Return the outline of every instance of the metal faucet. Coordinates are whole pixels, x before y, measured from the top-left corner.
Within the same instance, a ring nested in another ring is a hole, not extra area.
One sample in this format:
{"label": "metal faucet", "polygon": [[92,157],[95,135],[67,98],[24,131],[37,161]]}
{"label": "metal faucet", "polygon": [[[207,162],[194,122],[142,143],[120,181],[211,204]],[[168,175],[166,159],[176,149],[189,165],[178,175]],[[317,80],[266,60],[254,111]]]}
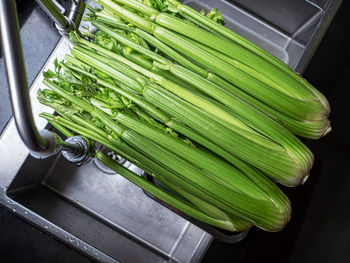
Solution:
{"label": "metal faucet", "polygon": [[72,0],[72,3],[68,13],[68,17],[64,16],[61,11],[52,0],[35,0],[38,4],[48,15],[55,23],[58,30],[61,34],[67,36],[71,30],[77,30],[80,24],[86,6],[85,1],[77,0]]}
{"label": "metal faucet", "polygon": [[[22,140],[31,152],[31,155],[37,158],[45,158],[53,155],[62,150],[63,154],[70,162],[81,163],[88,157],[89,151],[88,142],[82,138],[77,136],[72,137],[64,141],[56,134],[47,130],[38,131],[34,123],[29,94],[29,90],[28,86],[20,36],[19,25],[15,0],[0,0],[0,24],[1,44],[5,60],[11,100],[14,117],[18,132]],[[50,0],[36,0],[41,7],[42,7],[55,23],[59,31],[63,35],[68,35],[70,31],[78,28],[85,8],[85,1],[73,1],[68,17],[64,16],[55,4]]]}

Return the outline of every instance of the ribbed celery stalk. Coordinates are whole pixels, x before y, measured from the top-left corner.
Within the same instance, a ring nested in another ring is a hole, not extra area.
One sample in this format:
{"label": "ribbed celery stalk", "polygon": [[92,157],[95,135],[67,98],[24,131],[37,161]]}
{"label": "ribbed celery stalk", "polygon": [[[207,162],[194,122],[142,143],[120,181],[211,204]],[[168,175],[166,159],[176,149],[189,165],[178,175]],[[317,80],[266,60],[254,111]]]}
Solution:
{"label": "ribbed celery stalk", "polygon": [[[321,92],[319,92],[316,88],[294,71],[281,61],[268,52],[241,36],[230,30],[222,25],[217,23],[200,13],[188,6],[182,4],[176,0],[172,0],[166,2],[174,8],[178,8],[180,14],[186,16],[186,20],[187,19],[191,18],[191,21],[199,23],[199,26],[203,28],[211,29],[212,33],[216,33],[224,36],[236,43],[265,59],[286,73],[290,77],[296,81],[299,82],[311,91],[320,101],[323,105],[328,115],[330,112],[330,108],[328,100],[324,96]],[[100,16],[98,12],[97,16],[98,16],[97,20],[106,23],[111,23],[116,24],[121,22],[119,18],[115,14],[109,13],[107,8],[102,12],[107,14]],[[159,14],[152,9],[152,15]]]}
{"label": "ribbed celery stalk", "polygon": [[[193,59],[244,90],[287,115],[291,117],[306,119],[318,119],[325,114],[322,104],[313,100],[301,100],[287,95],[254,78],[254,77],[214,56],[191,44],[180,36],[139,16],[132,12],[108,0],[98,0],[105,6],[125,19],[148,32],[153,34],[160,40],[171,46],[187,56]],[[242,62],[261,70],[268,70],[271,75],[275,78],[281,77],[277,72],[268,69],[270,64],[263,60],[255,59],[255,55],[241,47],[207,32],[166,14],[161,13],[157,15],[153,14],[152,16],[157,22],[174,30],[180,31],[184,34],[205,44],[210,43],[212,47],[222,51],[226,51],[241,58],[246,60]],[[138,1],[127,1],[123,4],[129,5],[133,2]],[[296,88],[292,85],[291,90]],[[300,91],[303,89],[296,89],[296,91]],[[307,89],[303,91],[307,92]],[[250,65],[252,63],[256,64]]]}
{"label": "ribbed celery stalk", "polygon": [[[249,74],[255,76],[259,79],[263,76],[270,82],[266,83],[277,89],[281,92],[298,99],[305,100],[317,100],[312,93],[299,82],[298,82],[286,75],[277,71],[271,64],[253,53],[235,44],[203,30],[187,23],[178,18],[167,14],[162,13],[157,16],[158,17],[154,20],[160,25],[170,29],[207,46],[217,51],[228,58],[234,59],[235,63],[231,63],[232,65]],[[254,70],[249,73],[249,69]]]}
{"label": "ribbed celery stalk", "polygon": [[[249,140],[244,140],[244,137],[237,137],[237,134],[231,132],[228,136],[226,129],[225,130],[227,143],[236,149],[236,154],[241,154],[242,159],[248,160],[256,165],[281,182],[290,186],[301,181],[306,172],[304,171],[310,169],[310,164],[303,164],[304,160],[300,160],[302,165],[295,163],[296,159],[291,159],[290,155],[283,151],[278,151],[274,150],[270,147],[266,148]],[[88,54],[88,51],[81,50],[76,47],[72,50],[72,54],[80,58],[91,62],[95,60],[92,66],[96,67],[103,72],[104,70],[107,75],[114,71],[105,64],[98,65],[99,63],[94,59],[98,56],[90,57],[83,54]],[[145,94],[146,90],[140,86],[136,87],[137,91]],[[279,163],[278,167],[270,164],[277,161]],[[213,119],[214,123],[211,123],[208,127],[215,125],[215,116]],[[283,171],[286,175],[284,176],[280,173]],[[241,144],[241,143],[242,139],[246,142]],[[260,150],[254,150],[257,146]],[[198,99],[202,99],[201,97],[197,95]],[[250,153],[248,154],[248,149],[250,149]],[[293,145],[292,149],[297,146]],[[252,151],[257,153],[253,154],[252,155]],[[289,140],[288,143],[293,144]],[[271,158],[271,162],[267,160]],[[281,181],[281,177],[285,177]],[[281,172],[278,170],[282,168]],[[265,146],[267,146],[272,143],[270,143]],[[247,154],[243,153],[247,151]]]}
{"label": "ribbed celery stalk", "polygon": [[[329,115],[330,109],[329,104],[326,98],[316,89],[309,83],[292,70],[285,64],[266,51],[220,24],[215,22],[186,5],[181,4],[178,0],[170,0],[166,3],[179,10],[182,13],[208,28],[226,37],[240,46],[235,46],[223,39],[219,39],[210,33],[202,30],[175,17],[168,14],[162,13],[155,9],[147,6],[137,1],[133,0],[128,1],[122,0],[115,1],[131,7],[140,12],[149,16],[152,21],[155,21],[159,24],[184,35],[191,37],[195,40],[211,47],[234,58],[239,57],[240,60],[248,65],[252,63],[257,63],[255,68],[269,76],[273,76],[273,80],[278,82],[276,84],[283,85],[289,83],[288,89],[283,89],[288,92],[292,91],[297,98],[299,93],[301,99],[310,98],[317,98],[325,108],[325,115]],[[272,67],[269,63],[273,64],[276,67]],[[276,71],[277,67],[281,72]]]}
{"label": "ribbed celery stalk", "polygon": [[[230,138],[232,138],[227,140],[228,141],[232,141],[232,139],[233,138],[229,137]],[[209,126],[211,125],[207,126],[207,127],[211,127]],[[222,132],[222,129],[218,129],[221,130]],[[222,136],[221,135],[221,137],[222,137]]]}
{"label": "ribbed celery stalk", "polygon": [[[163,123],[191,139],[199,143],[225,159],[243,172],[259,187],[263,190],[274,203],[280,207],[281,211],[289,213],[290,211],[290,204],[288,198],[279,190],[277,186],[269,181],[264,175],[224,150],[184,125],[178,122],[177,120],[170,117],[166,120],[163,112],[159,117],[159,111],[150,109],[154,106],[144,101],[140,103],[141,98],[135,99],[132,95],[130,96],[127,91],[122,91],[110,83],[103,81],[83,70],[72,66],[72,69],[76,69],[79,72],[93,78],[99,83],[118,92],[133,101],[138,105],[142,107],[146,110],[157,114],[159,119],[162,119]],[[88,129],[97,130],[93,127],[89,126],[89,124],[73,115],[71,118],[78,123],[83,123]],[[166,172],[162,170],[161,174],[165,174]],[[103,136],[107,138],[107,135]]]}
{"label": "ribbed celery stalk", "polygon": [[[219,107],[211,103],[205,98],[199,96],[191,91],[184,88],[171,81],[141,67],[112,52],[94,44],[83,40],[79,40],[83,43],[101,52],[130,66],[137,71],[143,74],[178,96],[183,98],[196,105],[204,110],[215,114],[216,118],[219,118],[228,123],[228,127],[239,134],[248,138],[260,144],[273,149],[283,151],[283,149],[257,133],[246,125],[240,120]],[[123,82],[121,78],[122,73],[118,71],[118,74],[116,68],[112,69],[106,65],[113,62],[109,62],[108,58],[99,56],[77,46],[72,51],[73,55],[82,60],[89,61],[95,67],[106,74],[112,75],[110,74],[117,73],[112,77],[114,78],[124,83],[132,88],[136,91],[142,93],[143,89],[140,83],[134,84],[129,80]]]}
{"label": "ribbed celery stalk", "polygon": [[173,7],[179,10],[180,14],[184,13],[188,16],[192,17],[195,21],[199,21],[200,23],[205,25],[215,31],[231,40],[236,43],[255,53],[274,64],[278,64],[283,63],[266,51],[251,42],[238,34],[232,31],[224,26],[217,23],[213,21],[204,15],[193,9],[187,5],[183,4],[179,1],[175,0],[168,0],[167,2]]}
{"label": "ribbed celery stalk", "polygon": [[[289,219],[289,215],[284,213],[279,214],[281,211],[271,203],[267,201],[258,199],[253,199],[228,189],[213,183],[213,181],[209,178],[203,177],[203,175],[199,176],[202,172],[192,167],[189,169],[188,164],[178,157],[168,158],[170,157],[167,151],[160,147],[156,148],[156,144],[148,148],[144,146],[145,140],[142,136],[139,137],[137,133],[129,132],[125,139],[132,140],[135,147],[146,155],[151,155],[161,162],[163,163],[167,163],[168,167],[176,167],[176,168],[182,176],[182,180],[192,180],[193,183],[197,184],[197,189],[192,189],[193,193],[197,196],[199,195],[195,193],[198,189],[201,196],[209,195],[205,198],[211,198],[210,203],[220,208],[229,213],[231,213],[257,225],[265,229],[269,227],[271,231],[271,224],[273,220],[275,230],[277,225],[284,225]],[[264,215],[260,214],[264,211]]]}
{"label": "ribbed celery stalk", "polygon": [[[156,47],[178,63],[198,74],[204,77],[208,75],[207,71],[186,58],[160,41],[156,38],[144,31],[139,28],[134,28],[122,23],[115,23],[114,21],[106,19],[107,20],[101,21],[104,24],[99,23],[98,21],[93,23],[96,27],[107,33],[106,30],[108,31],[109,28],[102,25],[105,24],[116,27],[120,28],[120,29],[132,32],[136,34],[155,47]],[[162,63],[162,59],[158,57],[158,59],[153,59],[160,63]],[[112,32],[115,33],[114,38],[118,38],[117,32],[113,31]],[[129,46],[126,42],[124,44]]]}
{"label": "ribbed celery stalk", "polygon": [[[161,50],[167,55],[172,58],[177,62],[189,69],[213,82],[235,95],[243,99],[251,105],[268,114],[272,118],[274,118],[295,134],[306,138],[317,139],[327,134],[330,130],[330,123],[327,117],[324,117],[316,121],[301,121],[287,116],[279,112],[252,96],[236,87],[222,78],[211,72],[209,72],[199,67],[151,35],[138,28],[132,28],[124,24],[118,23],[117,24],[110,20],[105,20],[104,22],[110,25],[117,26],[128,31],[131,31],[137,34],[151,44]],[[152,69],[152,62],[148,61],[135,54],[132,55],[123,53],[124,56],[136,63],[150,70]],[[180,85],[184,85],[178,79],[174,79],[172,74],[166,74],[164,69],[155,72],[175,82]],[[198,43],[196,44],[217,56],[230,62],[231,59],[224,56],[221,57],[221,53],[215,51]],[[188,42],[193,40],[187,38]],[[99,28],[103,30],[103,26]]]}
{"label": "ribbed celery stalk", "polygon": [[[272,139],[280,143],[297,158],[300,162],[301,174],[306,174],[311,167],[313,161],[313,157],[311,153],[300,141],[281,126],[268,117],[242,101],[239,100],[210,82],[185,69],[178,65],[175,65],[171,68],[182,71],[176,76],[181,76],[182,73],[186,73],[192,81],[191,83],[197,87],[206,89],[202,91],[208,92],[216,98],[228,104],[237,112],[245,118],[254,129],[258,130],[267,135]],[[127,64],[141,73],[155,80],[158,79],[158,82],[164,87],[168,89],[174,87],[173,83],[159,76],[153,74],[138,66],[131,63],[118,55],[101,47],[95,45],[84,40],[79,40],[83,43],[101,52]],[[207,110],[211,108],[220,109],[220,112],[226,112],[212,103],[206,103],[204,107],[199,101],[205,101],[203,98],[176,85],[175,89],[169,89],[171,91],[187,100],[192,99],[195,95],[195,100],[190,101],[205,110]],[[71,52],[82,59],[88,60],[88,57],[81,53],[82,50],[77,47]],[[261,139],[254,137],[250,133],[249,138],[253,139],[257,142],[263,142]],[[94,66],[98,66],[100,71],[106,70],[106,66],[99,66],[95,62]],[[270,141],[262,144],[266,146],[272,145]],[[95,56],[89,60],[99,59],[99,56]],[[106,62],[107,58],[100,58]],[[84,51],[85,55],[89,53],[88,51]],[[106,74],[111,73],[110,69]],[[239,131],[238,126],[235,131]],[[237,125],[237,121],[233,124]],[[232,117],[229,113],[228,115]],[[227,119],[222,120],[227,121]]]}
{"label": "ribbed celery stalk", "polygon": [[[68,127],[70,127],[80,134],[83,134],[93,140],[95,140],[124,157],[142,169],[162,182],[173,185],[171,177],[172,178],[177,176],[168,169],[160,165],[121,141],[113,139],[105,132],[100,129],[95,127],[92,129],[91,124],[87,123],[82,119],[74,115],[72,116],[75,122],[73,123],[66,119],[65,119],[51,115],[51,117],[44,116],[48,119],[52,119],[54,123],[62,123]],[[176,191],[186,195],[184,196],[201,211],[217,220],[223,221],[218,227],[232,231],[243,231],[250,228],[251,224],[233,215],[227,215],[216,207],[187,192],[182,189],[182,184],[187,185],[185,183],[177,181]],[[188,214],[193,217],[200,220],[195,213],[189,211]],[[80,124],[89,129],[88,131],[76,124],[76,123]],[[98,130],[97,133],[91,132],[91,130],[95,131]]]}
{"label": "ribbed celery stalk", "polygon": [[[59,131],[65,136],[67,137],[71,137],[75,135],[74,134],[70,132],[70,131],[60,124],[54,121],[50,120],[47,119],[48,122],[55,128]],[[41,117],[44,117],[44,114],[43,116],[40,114]]]}
{"label": "ribbed celery stalk", "polygon": [[[149,50],[146,50],[142,47],[137,44],[130,41],[115,32],[107,27],[103,25],[98,23],[94,23],[95,26],[107,33],[118,41],[148,56],[158,62],[164,65],[164,68],[168,67],[171,72],[176,76],[184,80],[226,105],[232,109],[235,110],[243,108],[242,113],[246,112],[246,108],[239,105],[233,103],[237,98],[226,92],[221,89],[211,82],[206,80],[202,78],[190,71],[185,69],[181,66],[172,64],[172,62],[161,56]],[[204,73],[201,75],[209,75],[203,69]],[[278,114],[283,118],[282,114]]]}
{"label": "ribbed celery stalk", "polygon": [[[138,178],[143,179],[137,185],[166,202],[174,207],[203,222],[217,227],[231,231],[243,231],[250,227],[250,224],[234,216],[226,217],[224,212],[222,212],[216,207],[206,203],[193,196],[193,200],[197,201],[197,205],[203,206],[199,209],[188,203],[158,188],[144,179],[137,176]],[[80,126],[77,122],[73,122],[67,119],[44,113],[40,115],[46,119],[51,123],[55,123],[55,125],[64,125],[87,137],[100,143],[131,161],[152,174],[154,169],[158,172],[163,172],[167,175],[170,175],[169,171],[163,168],[151,160],[140,154],[129,146],[125,145],[120,141],[108,139],[108,134],[100,130],[99,134]],[[201,212],[204,206],[212,211]],[[75,120],[79,122],[84,121],[75,115]],[[134,183],[135,178],[131,178],[125,177],[129,180]],[[87,126],[90,130],[92,125]],[[117,172],[122,175],[119,170]],[[157,193],[162,192],[161,195]],[[100,135],[102,132],[103,136]],[[139,161],[140,158],[142,162]]]}
{"label": "ribbed celery stalk", "polygon": [[263,58],[278,68],[294,80],[299,82],[311,91],[320,101],[323,105],[327,113],[329,114],[330,108],[329,104],[326,98],[314,87],[284,63],[265,50],[256,45],[238,34],[230,30],[222,25],[215,22],[188,6],[183,4],[176,0],[170,0],[166,2],[171,5],[173,8],[177,8],[181,14],[185,14],[193,19],[192,21],[198,21],[200,25],[204,25],[214,31],[222,35],[252,52]]}
{"label": "ribbed celery stalk", "polygon": [[282,92],[291,97],[294,97],[299,99],[303,99],[308,98],[308,99],[318,101],[308,90],[305,94],[300,94],[304,88],[300,89],[301,88],[292,89],[285,85],[287,84],[289,79],[283,79],[283,78],[276,80],[272,80],[271,77],[273,74],[273,70],[269,73],[265,72],[264,74],[260,72],[258,68],[254,68],[247,65],[216,50],[210,47],[196,41],[188,37],[183,36],[187,41],[194,45],[219,58],[233,66],[243,71],[257,79],[258,79],[273,88],[281,92]]}
{"label": "ribbed celery stalk", "polygon": [[[179,198],[172,195],[157,187],[143,178],[136,175],[126,168],[116,162],[101,152],[97,152],[96,157],[106,166],[113,170],[127,179],[138,186],[160,199],[167,203],[171,205],[175,208],[186,213],[195,218],[211,225],[219,227],[228,230],[233,231],[237,231],[237,228],[230,222],[228,218],[221,219],[216,219],[212,217],[208,216],[204,213],[199,211],[192,205],[184,201]],[[198,202],[199,204],[203,204],[204,203]]]}
{"label": "ribbed celery stalk", "polygon": [[[179,172],[182,177],[182,179],[197,185],[197,191],[203,192],[198,196],[202,196],[204,192],[213,197],[212,204],[217,206],[228,212],[238,216],[245,220],[251,222],[260,227],[270,231],[275,231],[280,229],[289,219],[289,214],[283,213],[270,201],[266,200],[257,199],[229,189],[219,183],[218,178],[214,177],[174,154],[172,154],[161,147],[157,144],[146,139],[137,133],[131,130],[127,130],[120,125],[111,120],[99,110],[88,104],[84,101],[67,93],[67,91],[46,79],[44,79],[44,83],[59,95],[75,104],[94,116],[99,117],[102,122],[124,140],[140,151],[147,155],[153,159],[158,161]],[[171,141],[165,138],[160,138],[159,144],[170,142]],[[251,186],[235,185],[235,187],[244,187],[239,190],[247,190]],[[124,114],[118,113],[118,119],[126,117]],[[195,164],[200,166],[201,161],[193,160]],[[160,134],[159,130],[153,132]],[[179,141],[178,147],[183,142]],[[210,162],[209,156],[206,160]],[[195,151],[193,147],[192,154]],[[235,179],[232,176],[231,180]],[[258,192],[255,193],[259,196]]]}
{"label": "ribbed celery stalk", "polygon": [[[243,175],[238,175],[239,172],[233,168],[228,166],[226,163],[215,157],[197,150],[197,149],[166,134],[158,131],[158,129],[134,119],[133,118],[123,114],[118,114],[118,122],[148,138],[156,142],[161,142],[161,145],[176,154],[181,153],[181,157],[189,161],[195,159],[197,165],[203,169],[208,171],[229,188],[235,189],[234,185],[246,185],[247,189],[243,189],[239,190],[249,195],[253,193],[253,197],[257,197],[258,189],[254,188],[250,189],[251,185]],[[146,106],[148,110],[152,108],[148,106]],[[123,95],[130,95],[124,92]],[[119,88],[118,92],[122,92]]]}
{"label": "ribbed celery stalk", "polygon": [[179,119],[204,137],[213,142],[234,155],[259,168],[279,182],[289,186],[295,186],[299,184],[303,177],[301,174],[297,175],[292,171],[296,168],[288,167],[290,168],[281,168],[281,164],[276,163],[281,161],[281,155],[275,155],[271,158],[276,158],[276,160],[268,164],[263,161],[256,163],[253,159],[259,156],[263,157],[264,153],[248,154],[244,154],[244,149],[235,143],[235,135],[228,131],[227,128],[219,124],[214,124],[213,119],[209,118],[203,111],[184,101],[182,101],[171,93],[164,90],[163,91],[159,88],[155,89],[147,88],[144,93],[145,98],[154,104],[160,107],[169,114]]}
{"label": "ribbed celery stalk", "polygon": [[164,176],[160,176],[155,174],[153,177],[164,186],[176,193],[185,198],[198,208],[199,210],[208,215],[216,219],[218,219],[227,222],[233,221],[235,226],[236,225],[238,225],[234,223],[237,222],[237,217],[225,213],[219,209],[212,205],[193,195],[188,193],[179,187],[169,182]]}
{"label": "ribbed celery stalk", "polygon": [[164,70],[154,65],[151,61],[147,59],[143,56],[138,53],[134,52],[129,52],[126,47],[121,49],[121,54],[126,58],[131,61],[143,67],[148,70],[153,72],[164,77],[181,86],[186,86],[186,88],[191,89],[196,89],[187,83],[181,79],[177,77],[170,72],[166,70]]}
{"label": "ribbed celery stalk", "polygon": [[[220,87],[200,76],[190,71],[179,65],[173,64],[172,62],[156,53],[146,49],[139,45],[129,40],[118,34],[111,29],[99,23],[93,23],[96,27],[102,30],[107,33],[118,41],[136,50],[153,59],[162,65],[163,68],[168,68],[168,70],[178,77],[197,88],[205,93],[221,102],[235,111],[238,109],[243,109],[240,111],[241,115],[247,112],[245,105],[242,105],[242,102],[238,101],[236,97],[224,90]],[[204,71],[204,75],[209,75]],[[233,126],[228,125],[228,129]],[[279,126],[276,130],[280,130]],[[252,128],[257,129],[257,126]],[[261,118],[265,117],[263,114]],[[257,138],[257,143],[259,140]]]}
{"label": "ribbed celery stalk", "polygon": [[[259,172],[231,154],[205,138],[188,127],[178,122],[177,120],[170,117],[164,117],[164,113],[160,112],[154,106],[138,97],[137,99],[126,91],[121,91],[121,89],[112,84],[99,79],[91,74],[82,69],[71,66],[71,67],[79,72],[96,80],[100,84],[116,91],[133,101],[147,111],[151,112],[155,115],[157,119],[161,120],[163,123],[196,142],[204,146],[228,161],[243,172],[254,182],[266,192],[273,201],[281,207],[282,211],[290,211],[290,206],[288,198],[280,191],[276,185],[272,183],[260,172]],[[78,119],[74,121],[81,122]],[[165,174],[164,170],[161,174]],[[89,128],[88,124],[85,125]],[[72,57],[71,61],[73,61]]]}

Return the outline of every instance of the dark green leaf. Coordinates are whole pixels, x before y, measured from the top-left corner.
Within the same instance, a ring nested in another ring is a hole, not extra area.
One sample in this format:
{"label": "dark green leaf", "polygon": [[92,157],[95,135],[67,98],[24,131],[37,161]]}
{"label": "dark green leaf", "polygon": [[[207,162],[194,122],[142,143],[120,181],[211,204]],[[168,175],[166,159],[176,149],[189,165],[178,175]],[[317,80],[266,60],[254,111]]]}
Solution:
{"label": "dark green leaf", "polygon": [[43,72],[43,76],[46,78],[51,79],[56,77],[57,76],[56,73],[52,72],[54,71],[49,70],[45,72]]}

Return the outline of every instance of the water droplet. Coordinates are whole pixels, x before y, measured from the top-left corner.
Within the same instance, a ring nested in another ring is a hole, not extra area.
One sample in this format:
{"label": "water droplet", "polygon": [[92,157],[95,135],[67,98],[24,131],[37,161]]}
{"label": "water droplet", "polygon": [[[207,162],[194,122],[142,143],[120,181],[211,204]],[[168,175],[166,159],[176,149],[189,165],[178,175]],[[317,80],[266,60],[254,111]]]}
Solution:
{"label": "water droplet", "polygon": [[79,248],[80,245],[78,241],[76,244]]}
{"label": "water droplet", "polygon": [[68,238],[68,235],[65,234],[64,237],[67,238]]}
{"label": "water droplet", "polygon": [[99,254],[95,251],[93,251],[93,255],[97,256]]}
{"label": "water droplet", "polygon": [[84,246],[84,249],[87,250],[88,249],[87,246]]}
{"label": "water droplet", "polygon": [[28,211],[24,211],[24,214],[27,215],[28,215]]}
{"label": "water droplet", "polygon": [[44,228],[47,229],[49,228],[48,225],[45,225]]}
{"label": "water droplet", "polygon": [[69,236],[69,241],[72,242],[74,242],[74,238],[70,237]]}

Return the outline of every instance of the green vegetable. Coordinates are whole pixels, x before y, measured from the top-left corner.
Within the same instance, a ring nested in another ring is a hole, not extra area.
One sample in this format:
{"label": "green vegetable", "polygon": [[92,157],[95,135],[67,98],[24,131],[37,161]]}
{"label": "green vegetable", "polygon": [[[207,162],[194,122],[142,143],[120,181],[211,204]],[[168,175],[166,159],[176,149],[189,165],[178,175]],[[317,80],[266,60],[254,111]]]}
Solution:
{"label": "green vegetable", "polygon": [[[118,1],[137,10],[142,13],[151,16],[150,19],[156,21],[157,25],[109,0],[97,1],[115,12],[123,18],[150,33],[163,42],[169,45],[214,72],[255,97],[286,115],[298,119],[317,120],[323,116],[328,114],[322,105],[309,89],[303,87],[293,82],[293,79],[287,78],[273,69],[269,63],[247,50],[224,39],[218,37],[197,27],[187,23],[178,18],[164,13],[160,13],[155,9],[145,8],[143,4],[135,0],[127,1]],[[228,56],[234,58],[250,67],[254,68],[264,74],[266,74],[279,84],[283,83],[290,84],[287,90],[293,90],[300,97],[292,97],[285,93],[271,87],[254,76],[230,64],[194,45],[173,31],[180,33],[219,51]],[[171,29],[171,31],[163,27]]]}
{"label": "green vegetable", "polygon": [[241,46],[264,59],[276,67],[295,81],[300,83],[303,85],[317,97],[322,104],[327,114],[330,112],[330,107],[328,102],[326,98],[314,87],[308,82],[281,61],[263,49],[236,33],[208,18],[204,16],[200,13],[188,6],[183,4],[179,1],[175,0],[170,0],[166,2],[172,7],[172,9],[176,8],[178,13],[183,14],[192,18],[192,20],[204,25],[212,30],[236,43]]}
{"label": "green vegetable", "polygon": [[[169,143],[177,147],[183,148],[189,155],[184,159],[164,149],[154,142],[146,139],[130,129],[126,129],[122,126],[113,121],[99,110],[90,105],[81,99],[70,94],[64,89],[45,78],[44,83],[60,96],[81,108],[93,117],[97,117],[104,125],[120,138],[150,158],[158,161],[169,168],[170,170],[177,171],[179,177],[171,178],[179,185],[179,179],[187,182],[186,190],[199,197],[209,199],[211,204],[216,206],[231,214],[236,215],[261,227],[274,231],[280,228],[289,219],[288,210],[281,213],[280,209],[272,202],[266,199],[266,194],[257,188],[251,188],[253,184],[244,186],[237,191],[224,182],[225,178],[220,179],[214,176],[209,172],[215,172],[214,166],[219,169],[224,169],[225,167],[221,161],[210,154],[183,143],[173,137],[167,136],[159,130],[154,129],[146,124],[134,119],[124,114],[118,112],[118,120],[129,127],[131,127],[139,132],[143,129],[148,130],[151,140],[153,132],[157,136],[161,137],[161,145]],[[236,175],[231,178],[232,180],[242,178],[237,171]],[[266,216],[256,216],[259,209]],[[254,204],[258,205],[258,211]],[[243,194],[244,192],[249,193],[249,195]],[[240,186],[237,183],[235,187]]]}
{"label": "green vegetable", "polygon": [[323,95],[301,77],[268,54],[246,40],[224,28],[224,18],[218,9],[199,13],[175,0],[97,0],[102,9],[88,8],[90,12],[86,18],[98,30],[94,35],[89,31],[84,35],[89,41],[76,33],[70,33],[71,40],[76,44],[64,61],[55,61],[55,69],[44,73],[44,84],[49,88],[38,91],[38,101],[56,110],[58,117],[44,112],[40,115],[66,136],[72,136],[73,132],[103,145],[119,154],[152,176],[170,191],[165,190],[134,174],[99,151],[95,156],[106,165],[135,184],[177,209],[202,222],[230,231],[243,231],[254,225],[268,231],[280,231],[290,219],[291,205],[288,198],[271,179],[287,186],[297,186],[307,179],[314,160],[313,154],[294,134],[310,138],[321,137],[330,130],[328,117],[329,105]]}
{"label": "green vegetable", "polygon": [[[138,186],[160,199],[178,209],[205,223],[222,228],[228,230],[233,231],[237,231],[237,229],[230,221],[226,214],[221,214],[220,210],[216,211],[216,208],[204,203],[196,199],[195,204],[203,205],[206,209],[210,206],[214,211],[215,215],[219,213],[221,218],[217,219],[213,218],[198,210],[190,204],[158,188],[154,185],[148,181],[136,175],[101,152],[97,152],[96,157],[105,165]],[[183,191],[180,192],[188,197],[191,196]],[[247,228],[237,227],[241,230],[245,230]]]}
{"label": "green vegetable", "polygon": [[[104,81],[85,71],[70,65],[71,68],[76,70],[83,74],[95,79],[98,83],[108,88],[110,88],[128,98],[136,104],[151,113],[158,119],[168,126],[198,143],[206,147],[228,161],[229,162],[240,169],[244,172],[254,181],[258,178],[260,178],[258,185],[263,185],[267,183],[261,183],[262,181],[269,182],[267,178],[264,179],[264,175],[260,173],[260,174],[237,158],[203,137],[199,134],[193,131],[175,119],[168,116],[163,112],[160,111],[151,104],[140,97],[138,97],[114,85]],[[278,192],[279,188],[276,187],[268,189],[269,193],[273,194],[274,192]],[[76,61],[73,57],[67,56],[71,62]]]}
{"label": "green vegetable", "polygon": [[[232,97],[232,100],[228,99],[230,103],[237,102],[239,106],[236,106],[235,110],[242,114],[252,128],[245,125],[241,120],[199,95],[183,88],[168,80],[143,68],[112,52],[80,38],[80,42],[131,67],[140,73],[150,78],[171,92],[195,105],[206,112],[214,122],[219,117],[222,121],[220,122],[235,133],[229,132],[225,129],[219,128],[221,134],[224,132],[225,136],[221,135],[220,139],[225,138],[221,145],[225,144],[233,154],[258,167],[278,181],[287,185],[295,185],[300,183],[311,167],[313,159],[311,152],[299,141],[290,133],[265,115],[257,111],[247,104]],[[134,83],[127,77],[123,80],[121,77],[122,73],[106,65],[112,63],[110,59],[94,54],[89,51],[78,46],[72,50],[72,54],[81,60],[86,61],[90,65],[124,83],[136,92],[145,95],[150,90],[149,86],[134,82]],[[262,137],[251,129],[257,129],[265,135],[270,137],[272,140],[267,140]],[[273,141],[277,142],[286,148],[290,153],[287,152]],[[271,166],[272,159],[276,163],[276,167]],[[234,134],[243,136],[242,140]],[[257,152],[253,156],[251,151]],[[212,124],[206,127],[211,129]],[[253,151],[254,147],[260,150]],[[160,96],[153,93],[153,96]],[[262,123],[262,119],[267,121]],[[239,145],[238,141],[243,141]],[[291,156],[296,157],[291,160]]]}
{"label": "green vegetable", "polygon": [[[242,99],[266,114],[275,119],[295,134],[308,138],[316,139],[322,137],[330,131],[330,123],[327,117],[324,117],[317,121],[309,121],[305,120],[301,121],[287,116],[270,107],[266,104],[244,92],[214,73],[206,71],[184,57],[151,35],[138,28],[133,28],[121,23],[115,23],[111,20],[107,20],[103,23],[137,33],[141,37],[154,46],[161,50],[167,55],[183,66],[198,74],[229,92],[233,95]],[[131,60],[135,63],[167,78],[172,80],[178,84],[186,86],[183,82],[179,82],[179,78],[174,78],[173,74],[167,74],[167,71],[159,69],[155,71],[151,61],[134,54],[132,55],[129,53],[122,53],[125,57]],[[158,54],[156,58],[152,55],[150,55],[151,51],[147,50],[147,54],[156,61],[160,62],[164,61],[164,58],[159,58]],[[137,49],[137,44],[123,43],[142,53],[143,49]],[[221,53],[208,49],[208,51],[219,57],[225,58]],[[103,30],[109,31],[108,27],[103,27],[100,23],[95,23],[96,26]],[[124,39],[114,31],[110,34],[116,36],[122,43]],[[206,46],[196,43],[203,48]],[[188,88],[189,83],[187,81],[187,86]]]}
{"label": "green vegetable", "polygon": [[[135,175],[131,172],[114,161],[105,156],[101,152],[97,152],[96,157],[102,161],[108,158],[108,162],[104,162],[104,164],[114,170],[119,174],[124,176],[132,182],[138,185],[147,191],[180,210],[197,219],[214,226],[231,231],[244,231],[252,225],[232,215],[228,215],[215,207],[182,190],[181,189],[181,194],[185,195],[188,199],[195,203],[196,207],[170,194],[159,189],[149,182]],[[69,127],[80,134],[85,136],[102,144],[132,161],[140,167],[151,174],[164,183],[171,184],[162,180],[158,175],[154,174],[157,172],[163,175],[169,175],[171,172],[136,151],[129,146],[120,141],[114,139],[102,130],[97,128],[78,116],[73,117],[73,122],[64,118],[45,113],[42,113],[40,116],[46,119],[56,126],[64,127],[63,126]],[[143,162],[139,162],[136,158],[143,159]],[[91,130],[86,130],[87,127]]]}

